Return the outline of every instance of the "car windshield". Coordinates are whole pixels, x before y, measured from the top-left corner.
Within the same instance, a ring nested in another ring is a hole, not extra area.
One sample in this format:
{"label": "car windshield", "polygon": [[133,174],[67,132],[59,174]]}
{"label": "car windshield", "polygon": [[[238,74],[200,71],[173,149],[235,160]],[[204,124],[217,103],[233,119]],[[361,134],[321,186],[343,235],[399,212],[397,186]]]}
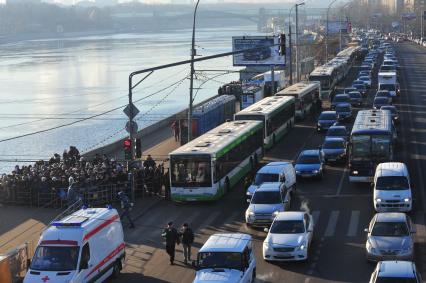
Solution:
{"label": "car windshield", "polygon": [[409,233],[407,225],[405,222],[376,222],[372,230],[371,235],[374,236],[394,237],[407,236],[409,235]]}
{"label": "car windshield", "polygon": [[348,101],[348,97],[346,96],[337,96],[333,99],[333,103],[343,102],[347,102]]}
{"label": "car windshield", "polygon": [[319,156],[309,155],[301,155],[297,160],[296,164],[316,164],[320,163]]}
{"label": "car windshield", "polygon": [[376,93],[376,97],[389,97],[389,92],[387,91],[379,91]]}
{"label": "car windshield", "polygon": [[365,88],[366,87],[362,84],[363,85],[359,84],[356,84],[353,86],[359,90],[364,90]]}
{"label": "car windshield", "polygon": [[328,113],[321,113],[320,117],[319,115],[319,120],[336,120],[336,114],[332,113],[334,114]]}
{"label": "car windshield", "polygon": [[368,81],[371,79],[369,77],[363,76],[358,79],[364,81]]}
{"label": "car windshield", "polygon": [[342,128],[330,128],[327,132],[326,136],[346,136],[347,134],[346,135],[346,130]]}
{"label": "car windshield", "polygon": [[349,95],[351,98],[361,98],[361,94],[358,92],[350,92]]}
{"label": "car windshield", "polygon": [[262,184],[262,183],[269,182],[279,182],[279,174],[263,173],[257,173],[255,177],[255,179],[254,184],[258,186]]}
{"label": "car windshield", "polygon": [[385,177],[381,177],[377,178],[376,185],[376,189],[381,190],[408,190],[409,188],[408,178],[401,176],[387,176]]}
{"label": "car windshield", "polygon": [[344,147],[344,141],[336,140],[326,140],[323,145],[323,148],[326,149],[343,149]]}
{"label": "car windshield", "polygon": [[211,269],[220,268],[224,268],[235,269],[240,270],[242,266],[242,257],[241,253],[235,252],[200,252],[198,255],[198,262],[199,268],[204,269],[213,268]]}
{"label": "car windshield", "polygon": [[336,107],[336,111],[339,112],[350,112],[351,110],[350,106],[348,105],[337,105]]}
{"label": "car windshield", "polygon": [[282,220],[278,221],[274,221],[270,229],[270,233],[277,234],[297,234],[304,233],[305,231],[304,222],[301,220]]}
{"label": "car windshield", "polygon": [[402,283],[417,283],[417,282],[416,278],[412,277],[413,278],[394,277],[377,277],[376,281],[374,282],[379,283],[397,283],[395,282]]}
{"label": "car windshield", "polygon": [[66,246],[39,246],[36,250],[31,263],[30,269],[34,270],[45,271],[71,271],[76,269],[78,258],[79,247],[75,246],[70,247]]}
{"label": "car windshield", "polygon": [[388,104],[388,98],[384,97],[376,97],[374,100],[374,104]]}
{"label": "car windshield", "polygon": [[281,197],[279,192],[275,191],[256,191],[253,196],[251,202],[253,204],[277,204],[281,202]]}
{"label": "car windshield", "polygon": [[381,66],[380,71],[393,71],[395,70],[395,66],[391,66],[387,65],[389,66],[384,65],[386,66]]}
{"label": "car windshield", "polygon": [[350,93],[352,91],[356,91],[356,89],[354,88],[345,88],[344,92],[346,93]]}

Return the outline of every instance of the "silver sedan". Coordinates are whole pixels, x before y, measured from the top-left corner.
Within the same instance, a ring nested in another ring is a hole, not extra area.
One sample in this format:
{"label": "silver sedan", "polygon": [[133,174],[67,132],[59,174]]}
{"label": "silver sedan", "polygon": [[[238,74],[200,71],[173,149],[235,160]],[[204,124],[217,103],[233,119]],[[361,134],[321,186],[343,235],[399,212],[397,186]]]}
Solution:
{"label": "silver sedan", "polygon": [[414,256],[414,241],[413,234],[415,231],[410,217],[403,213],[392,213],[387,212],[383,213],[377,213],[370,222],[369,228],[366,228],[367,235],[366,248],[367,260],[371,261],[394,260],[412,260]]}

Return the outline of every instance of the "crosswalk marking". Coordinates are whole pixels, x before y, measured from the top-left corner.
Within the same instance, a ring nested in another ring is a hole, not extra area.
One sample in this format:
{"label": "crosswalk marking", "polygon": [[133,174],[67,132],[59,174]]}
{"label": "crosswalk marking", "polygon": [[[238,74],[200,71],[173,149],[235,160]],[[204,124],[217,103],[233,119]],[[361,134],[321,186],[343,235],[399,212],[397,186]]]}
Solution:
{"label": "crosswalk marking", "polygon": [[333,236],[335,232],[338,219],[340,211],[332,211],[324,234],[325,237],[329,237]]}
{"label": "crosswalk marking", "polygon": [[315,226],[318,226],[318,222],[320,214],[320,211],[313,211],[312,213],[313,221]]}
{"label": "crosswalk marking", "polygon": [[356,210],[351,212],[351,216],[348,230],[347,235],[348,237],[352,237],[356,236],[358,231],[357,232],[359,221],[360,215],[360,211]]}

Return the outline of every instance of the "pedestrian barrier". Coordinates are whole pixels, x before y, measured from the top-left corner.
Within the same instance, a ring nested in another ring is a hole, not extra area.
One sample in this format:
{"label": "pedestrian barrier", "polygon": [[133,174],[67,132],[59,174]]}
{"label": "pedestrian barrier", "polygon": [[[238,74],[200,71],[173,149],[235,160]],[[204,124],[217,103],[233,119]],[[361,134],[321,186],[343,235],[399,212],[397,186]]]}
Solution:
{"label": "pedestrian barrier", "polygon": [[28,268],[30,252],[29,249],[29,245],[30,244],[26,243],[3,255],[0,255],[0,282],[5,283],[15,283],[22,282],[25,276],[26,272]]}

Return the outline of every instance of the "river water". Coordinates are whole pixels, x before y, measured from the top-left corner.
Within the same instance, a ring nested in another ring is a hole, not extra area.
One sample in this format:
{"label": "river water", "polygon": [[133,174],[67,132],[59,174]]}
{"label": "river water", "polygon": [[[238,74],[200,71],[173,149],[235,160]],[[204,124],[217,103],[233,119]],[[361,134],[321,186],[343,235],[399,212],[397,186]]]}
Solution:
{"label": "river water", "polygon": [[[126,136],[124,128],[126,117],[121,108],[91,119],[85,119],[127,104],[128,76],[133,71],[177,61],[189,59],[191,30],[182,30],[170,32],[147,34],[120,34],[105,36],[95,36],[64,39],[51,39],[24,41],[0,46],[0,172],[9,172],[16,164],[41,159],[47,159],[56,152],[61,153],[72,144],[84,152]],[[156,72],[134,89],[134,100],[141,113],[135,118],[140,129],[187,107],[189,97],[189,80],[184,78],[189,74],[189,64]],[[248,34],[257,34],[255,25],[213,29],[198,29],[196,35],[197,53],[204,56],[232,50],[231,37]],[[196,79],[195,88],[201,86],[196,95],[195,104],[216,94],[220,84],[239,78],[235,73],[221,76],[202,84],[207,78],[215,75],[210,72],[204,72]],[[196,63],[197,70],[216,69],[232,69],[232,57]],[[58,126],[58,129],[7,141],[3,140],[47,129]],[[143,77],[136,77],[135,82]],[[143,98],[152,94],[149,98]]]}

